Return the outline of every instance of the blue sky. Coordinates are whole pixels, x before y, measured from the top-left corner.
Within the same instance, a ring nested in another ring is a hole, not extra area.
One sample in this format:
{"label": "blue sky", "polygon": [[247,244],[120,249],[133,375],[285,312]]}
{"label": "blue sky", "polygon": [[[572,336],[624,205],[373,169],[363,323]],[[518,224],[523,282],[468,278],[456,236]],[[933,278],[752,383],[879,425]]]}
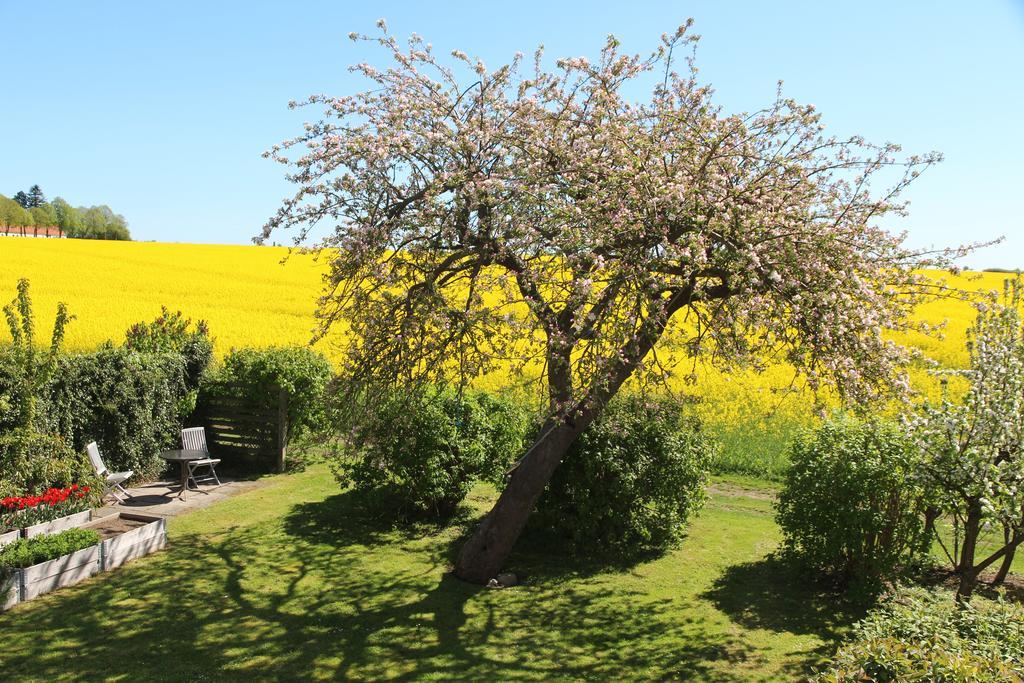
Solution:
{"label": "blue sky", "polygon": [[32,2],[0,0],[0,71],[6,79],[5,102],[0,109],[0,193],[9,195],[34,183],[74,204],[106,203],[127,217],[135,239],[192,242],[246,243],[290,190],[280,166],[260,157],[262,150],[298,132],[314,110],[288,111],[287,102],[315,92],[342,94],[356,91],[362,84],[345,67],[380,55],[345,38],[349,31],[373,32],[376,19],[385,17],[396,36],[417,32],[443,53],[457,47],[493,66],[543,42],[549,56],[595,55],[608,33],[616,33],[630,51],[647,52],[660,36],[692,16],[701,35],[698,64],[727,110],[750,110],[770,102],[779,78],[789,96],[816,105],[835,134],[860,133],[874,142],[899,141],[908,152],[942,151],[947,161],[926,173],[908,192],[912,216],[885,224],[890,229],[907,230],[914,245],[948,245],[1005,236],[1003,244],[976,253],[965,262],[971,267],[1024,267],[1024,131],[1024,0],[957,2],[551,2],[173,2]]}

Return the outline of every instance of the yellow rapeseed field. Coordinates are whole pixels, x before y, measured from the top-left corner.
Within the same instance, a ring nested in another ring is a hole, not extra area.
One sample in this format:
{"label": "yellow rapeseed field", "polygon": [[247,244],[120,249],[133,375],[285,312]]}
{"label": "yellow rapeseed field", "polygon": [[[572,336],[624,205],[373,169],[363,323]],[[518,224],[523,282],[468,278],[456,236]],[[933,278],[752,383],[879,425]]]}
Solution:
{"label": "yellow rapeseed field", "polygon": [[[29,277],[42,335],[48,333],[58,301],[65,301],[76,318],[68,328],[67,348],[85,351],[107,340],[121,343],[126,329],[137,321],[154,319],[164,305],[189,317],[208,321],[220,356],[233,347],[302,344],[310,340],[315,321],[313,315],[325,265],[308,255],[288,255],[287,248],[269,247],[41,239],[0,237],[0,303],[12,300],[18,278]],[[792,375],[785,367],[774,368],[763,374],[725,373],[706,367],[698,369],[698,383],[679,389],[699,396],[701,413],[726,444],[725,458],[737,461],[729,468],[770,474],[777,470],[779,453],[795,425],[807,424],[812,418],[811,402],[806,395],[787,391]],[[932,323],[947,322],[944,339],[918,337],[899,340],[916,346],[945,366],[962,366],[966,359],[963,333],[974,317],[973,309],[965,302],[939,301],[922,307],[918,315]],[[1006,276],[994,272],[949,278],[952,285],[975,290],[999,290]],[[914,384],[932,394],[936,385],[922,368],[913,372]],[[337,356],[328,341],[319,346],[329,356]],[[4,325],[0,343],[9,338]]]}
{"label": "yellow rapeseed field", "polygon": [[[188,318],[208,320],[220,355],[235,347],[308,343],[314,324],[313,314],[325,267],[308,255],[294,255],[283,265],[288,249],[271,247],[43,239],[0,237],[0,302],[12,300],[18,278],[29,277],[41,331],[53,318],[58,301],[65,301],[76,318],[67,329],[68,349],[90,349],[107,340],[123,342],[125,330],[135,322],[156,318],[162,306],[183,311]],[[8,339],[5,326],[0,341]]]}

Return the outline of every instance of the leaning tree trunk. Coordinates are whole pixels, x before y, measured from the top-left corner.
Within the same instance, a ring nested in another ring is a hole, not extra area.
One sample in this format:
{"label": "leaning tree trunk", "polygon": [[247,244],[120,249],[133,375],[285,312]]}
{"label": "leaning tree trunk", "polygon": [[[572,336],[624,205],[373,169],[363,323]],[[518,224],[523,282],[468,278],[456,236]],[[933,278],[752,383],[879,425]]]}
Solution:
{"label": "leaning tree trunk", "polygon": [[471,583],[485,584],[501,570],[545,487],[571,445],[587,424],[575,423],[570,425],[562,423],[544,431],[543,435],[514,470],[508,483],[492,510],[485,516],[474,533],[461,550],[455,568],[456,576]]}
{"label": "leaning tree trunk", "polygon": [[[664,332],[668,321],[674,313],[691,300],[693,291],[692,287],[679,289],[668,302],[661,302],[659,293],[651,303],[660,305],[659,312],[647,317],[634,337],[628,341],[608,368],[604,381],[593,383],[597,388],[578,404],[584,407],[570,410],[568,416],[563,413],[572,397],[571,359],[572,347],[562,342],[548,349],[548,383],[553,417],[542,431],[542,435],[515,469],[507,485],[493,508],[485,517],[460,552],[454,572],[460,579],[484,585],[501,570],[544,488],[576,439],[600,414],[604,406],[618,391]],[[567,335],[562,327],[559,335]]]}

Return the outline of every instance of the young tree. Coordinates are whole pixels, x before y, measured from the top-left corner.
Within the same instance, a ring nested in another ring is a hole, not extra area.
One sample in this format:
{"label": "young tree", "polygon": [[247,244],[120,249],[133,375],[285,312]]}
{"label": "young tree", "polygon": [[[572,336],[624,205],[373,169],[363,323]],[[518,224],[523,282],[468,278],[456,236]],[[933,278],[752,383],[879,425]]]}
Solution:
{"label": "young tree", "polygon": [[25,208],[30,209],[39,207],[45,204],[46,200],[41,188],[38,184],[34,184],[30,189],[27,198],[27,203]]}
{"label": "young tree", "polygon": [[20,428],[31,430],[37,429],[36,408],[39,397],[54,372],[64,339],[66,325],[73,319],[63,302],[58,303],[57,311],[48,351],[45,355],[41,354],[36,342],[35,329],[35,318],[29,292],[30,287],[28,279],[20,279],[17,286],[17,294],[14,300],[3,308],[11,340],[10,354],[13,362],[8,367],[12,371],[10,400],[17,412],[16,424]]}
{"label": "young tree", "polygon": [[[1008,572],[1017,547],[1024,541],[1024,442],[1024,325],[1019,311],[1024,284],[1018,279],[1007,281],[1003,305],[994,300],[978,305],[978,317],[969,334],[970,369],[960,372],[970,383],[962,402],[945,397],[937,404],[925,404],[911,423],[916,439],[925,455],[922,472],[925,484],[933,490],[938,506],[934,513],[951,516],[954,526],[953,544],[940,543],[960,578],[957,596],[961,601],[969,601],[981,572],[1001,560],[995,583],[1001,583]],[[994,550],[979,558],[979,541],[987,527],[999,528]]]}
{"label": "young tree", "polygon": [[[266,154],[292,167],[289,177],[299,188],[268,223],[259,242],[279,228],[297,227],[297,245],[321,222],[333,231],[316,245],[335,248],[320,310],[320,336],[341,320],[350,333],[346,369],[353,397],[371,401],[376,386],[456,379],[463,384],[497,367],[523,373],[540,368],[547,402],[547,422],[513,471],[497,502],[460,553],[455,573],[466,580],[484,583],[499,571],[543,489],[572,443],[630,377],[666,371],[661,362],[673,348],[726,365],[782,357],[804,373],[813,388],[829,381],[845,396],[865,400],[890,387],[908,353],[881,333],[911,327],[908,313],[933,285],[914,269],[950,256],[911,250],[877,226],[879,218],[905,210],[896,197],[937,155],[897,159],[898,146],[824,137],[816,110],[780,96],[765,110],[729,116],[711,102],[712,88],[698,83],[691,55],[682,74],[676,71],[680,51],[696,44],[685,26],[667,37],[649,58],[624,55],[611,36],[595,64],[584,58],[560,59],[554,71],[544,70],[540,50],[524,75],[521,56],[493,71],[457,51],[451,54],[470,74],[464,81],[416,35],[403,49],[381,22],[382,38],[350,37],[379,43],[393,61],[385,71],[364,63],[353,68],[373,82],[369,90],[347,97],[312,96],[306,103],[326,106],[325,118]],[[882,169],[895,170],[891,188],[876,194],[868,183]],[[653,88],[647,102],[625,98],[646,82]]]}

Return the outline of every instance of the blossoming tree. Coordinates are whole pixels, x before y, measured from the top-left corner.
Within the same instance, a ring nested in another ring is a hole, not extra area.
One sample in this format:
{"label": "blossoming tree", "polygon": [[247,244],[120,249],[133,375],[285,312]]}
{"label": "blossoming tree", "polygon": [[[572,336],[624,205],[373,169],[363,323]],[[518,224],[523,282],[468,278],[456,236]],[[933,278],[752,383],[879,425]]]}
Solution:
{"label": "blossoming tree", "polygon": [[[1008,281],[1003,304],[994,301],[978,304],[978,318],[969,333],[970,368],[960,372],[970,383],[963,400],[952,400],[948,395],[938,404],[925,404],[910,423],[923,455],[922,480],[933,492],[936,505],[933,515],[943,514],[954,522],[951,543],[938,536],[939,542],[960,578],[957,596],[962,602],[970,599],[982,570],[1001,562],[993,582],[1001,583],[1009,572],[1017,547],[1024,542],[1024,341],[1024,324],[1019,313],[1024,286],[1020,279]],[[988,529],[992,532],[985,553],[979,543]]]}
{"label": "blossoming tree", "polygon": [[[816,110],[781,97],[759,112],[729,115],[713,104],[711,88],[698,82],[688,24],[665,37],[650,57],[628,56],[610,36],[595,64],[584,58],[564,59],[545,70],[540,50],[526,67],[521,55],[495,71],[457,51],[446,61],[415,35],[402,47],[380,21],[381,37],[349,36],[378,44],[392,59],[387,69],[361,64],[352,68],[373,82],[367,91],[344,97],[313,96],[305,103],[326,107],[325,117],[266,154],[289,166],[297,191],[266,225],[262,240],[279,228],[297,228],[296,244],[305,243],[314,227],[327,225],[330,268],[319,310],[321,335],[340,323],[347,329],[347,373],[355,396],[371,396],[373,386],[474,379],[494,369],[529,374],[538,367],[548,412],[545,425],[512,472],[497,502],[460,553],[455,573],[469,581],[486,582],[501,568],[542,490],[574,439],[597,417],[610,398],[631,378],[668,372],[662,360],[672,350],[726,364],[781,357],[803,373],[813,387],[828,381],[844,396],[864,400],[890,387],[908,353],[881,333],[910,327],[909,310],[932,286],[914,270],[950,255],[912,250],[876,225],[880,218],[905,211],[897,196],[937,155],[898,159],[899,147],[824,136]],[[870,183],[882,170],[891,174],[889,188],[878,192]],[[647,86],[650,98],[636,102],[624,93]]]}

